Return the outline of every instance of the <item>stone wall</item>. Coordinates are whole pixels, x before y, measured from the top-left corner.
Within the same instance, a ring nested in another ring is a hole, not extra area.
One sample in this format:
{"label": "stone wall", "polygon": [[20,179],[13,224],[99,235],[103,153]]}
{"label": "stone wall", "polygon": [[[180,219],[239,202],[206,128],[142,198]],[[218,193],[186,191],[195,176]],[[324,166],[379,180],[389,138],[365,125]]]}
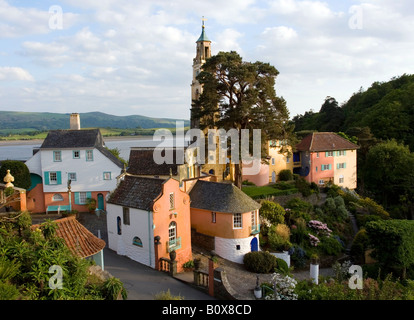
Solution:
{"label": "stone wall", "polygon": [[208,251],[216,250],[215,249],[215,238],[212,236],[207,235],[197,232],[195,228],[191,228],[191,243],[199,247]]}

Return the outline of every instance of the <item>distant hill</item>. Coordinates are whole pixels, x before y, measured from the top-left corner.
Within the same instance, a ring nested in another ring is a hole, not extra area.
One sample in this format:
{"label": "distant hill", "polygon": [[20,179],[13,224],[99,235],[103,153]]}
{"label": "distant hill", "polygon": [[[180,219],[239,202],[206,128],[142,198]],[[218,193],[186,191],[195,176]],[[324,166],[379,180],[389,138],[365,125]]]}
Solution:
{"label": "distant hill", "polygon": [[[116,128],[123,129],[140,128],[144,129],[153,128],[176,128],[176,120],[182,120],[180,119],[158,118],[154,118],[137,115],[122,116],[118,116],[107,114],[100,112],[90,112],[86,113],[80,113],[81,128]],[[24,131],[33,130],[44,131],[42,130],[65,129],[69,129],[69,119],[70,114],[37,112],[22,112],[0,111],[0,127],[2,130],[7,129],[20,129]],[[190,126],[190,121],[184,119],[184,126]]]}
{"label": "distant hill", "polygon": [[394,139],[407,145],[414,151],[414,75],[409,75],[405,74],[401,76],[393,78],[389,81],[385,82],[375,82],[366,90],[361,89],[352,95],[349,100],[339,107],[338,104],[334,98],[328,97],[323,104],[319,112],[308,111],[303,115],[299,115],[293,118],[295,126],[295,131],[299,132],[308,130],[344,132],[350,134],[357,131],[358,128],[369,128],[371,133],[378,139],[385,140],[390,139]]}

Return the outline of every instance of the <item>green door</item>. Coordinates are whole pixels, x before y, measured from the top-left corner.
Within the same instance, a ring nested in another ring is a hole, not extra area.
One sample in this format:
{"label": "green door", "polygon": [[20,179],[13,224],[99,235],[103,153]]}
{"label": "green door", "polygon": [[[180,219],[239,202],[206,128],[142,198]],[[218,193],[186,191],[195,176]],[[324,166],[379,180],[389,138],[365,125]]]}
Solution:
{"label": "green door", "polygon": [[104,210],[104,199],[103,194],[99,193],[97,196],[98,200],[98,209],[103,210]]}

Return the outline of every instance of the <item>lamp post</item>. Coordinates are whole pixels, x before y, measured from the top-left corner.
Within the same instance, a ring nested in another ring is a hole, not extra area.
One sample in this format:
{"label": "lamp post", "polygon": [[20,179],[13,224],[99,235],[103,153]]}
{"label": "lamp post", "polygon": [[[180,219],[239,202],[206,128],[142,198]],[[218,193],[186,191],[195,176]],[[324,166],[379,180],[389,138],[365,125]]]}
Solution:
{"label": "lamp post", "polygon": [[68,182],[67,186],[68,188],[69,205],[69,212],[73,211],[72,210],[71,197],[71,179],[69,179]]}

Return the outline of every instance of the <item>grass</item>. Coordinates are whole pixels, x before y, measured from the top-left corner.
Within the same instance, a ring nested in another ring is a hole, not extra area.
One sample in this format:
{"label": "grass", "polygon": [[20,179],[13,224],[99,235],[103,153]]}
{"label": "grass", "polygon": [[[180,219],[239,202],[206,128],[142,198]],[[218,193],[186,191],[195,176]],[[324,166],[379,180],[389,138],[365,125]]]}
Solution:
{"label": "grass", "polygon": [[293,186],[292,187],[292,188],[282,190],[277,188],[277,184],[270,186],[264,186],[260,187],[254,186],[244,186],[242,187],[242,191],[246,193],[249,196],[254,199],[262,199],[267,197],[268,196],[277,196],[293,194],[298,192],[298,189]]}

